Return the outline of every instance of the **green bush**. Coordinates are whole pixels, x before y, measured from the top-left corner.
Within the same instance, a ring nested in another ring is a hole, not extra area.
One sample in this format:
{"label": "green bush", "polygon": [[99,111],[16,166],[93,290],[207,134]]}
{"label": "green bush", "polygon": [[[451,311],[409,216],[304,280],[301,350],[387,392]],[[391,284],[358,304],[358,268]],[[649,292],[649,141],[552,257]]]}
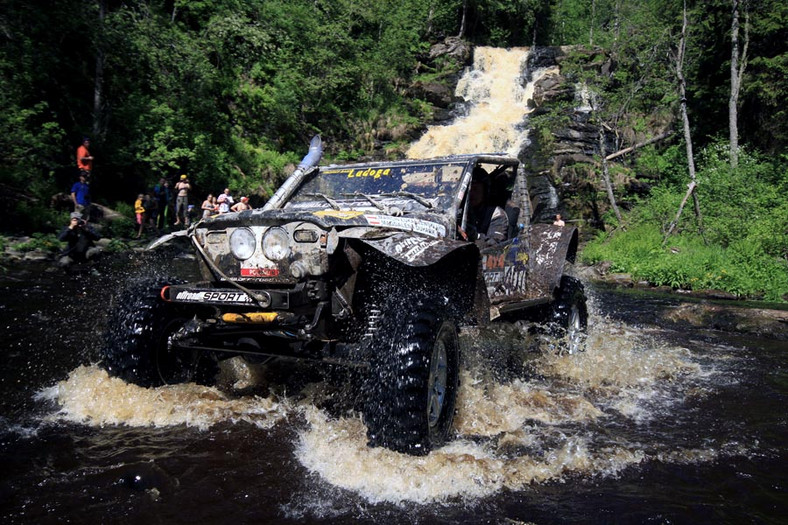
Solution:
{"label": "green bush", "polygon": [[669,286],[676,289],[715,289],[727,291],[741,297],[763,298],[777,302],[788,294],[788,265],[785,261],[768,255],[756,246],[745,241],[741,241],[728,248],[715,245],[705,245],[698,235],[686,233],[671,237],[665,248],[661,248],[662,236],[657,225],[642,225],[623,232],[617,232],[614,236],[601,235],[587,245],[581,255],[581,261],[587,264],[593,264],[603,261],[611,261],[611,272],[629,272],[634,280],[645,280],[657,286]]}
{"label": "green bush", "polygon": [[135,221],[124,216],[124,217],[115,219],[109,222],[104,229],[103,233],[105,237],[114,238],[127,238],[136,232],[136,226]]}
{"label": "green bush", "polygon": [[124,241],[117,238],[113,238],[107,245],[104,250],[109,253],[114,253],[121,252],[125,251],[129,249],[129,245]]}
{"label": "green bush", "polygon": [[[788,199],[788,164],[762,159],[741,151],[737,170],[730,168],[726,145],[712,144],[699,154],[697,179],[699,184],[697,191],[704,226],[702,237],[691,199],[687,204],[673,236],[663,245],[664,234],[675,215],[686,188],[677,183],[675,164],[651,162],[668,171],[661,185],[654,188],[649,197],[623,217],[628,229],[600,235],[586,246],[580,259],[591,264],[608,259],[612,264],[611,271],[630,273],[636,279],[676,288],[699,289],[707,288],[724,290],[737,295],[779,300],[788,294]],[[676,150],[670,149],[664,154],[673,161],[678,157]]]}
{"label": "green bush", "polygon": [[60,251],[63,245],[63,243],[57,239],[56,235],[52,234],[34,233],[29,241],[19,242],[11,246],[18,251],[25,252],[38,250],[52,253]]}

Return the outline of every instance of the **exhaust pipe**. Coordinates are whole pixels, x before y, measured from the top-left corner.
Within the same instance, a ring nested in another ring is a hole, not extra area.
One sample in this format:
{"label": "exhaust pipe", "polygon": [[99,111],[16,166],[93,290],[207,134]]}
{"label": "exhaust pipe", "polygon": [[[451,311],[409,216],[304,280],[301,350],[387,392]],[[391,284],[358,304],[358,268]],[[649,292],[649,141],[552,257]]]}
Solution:
{"label": "exhaust pipe", "polygon": [[315,135],[311,140],[308,152],[296,169],[284,183],[265,204],[262,209],[264,211],[279,208],[290,196],[295,189],[300,185],[307,174],[309,174],[319,161],[322,156],[323,151],[322,146],[322,141],[319,135]]}

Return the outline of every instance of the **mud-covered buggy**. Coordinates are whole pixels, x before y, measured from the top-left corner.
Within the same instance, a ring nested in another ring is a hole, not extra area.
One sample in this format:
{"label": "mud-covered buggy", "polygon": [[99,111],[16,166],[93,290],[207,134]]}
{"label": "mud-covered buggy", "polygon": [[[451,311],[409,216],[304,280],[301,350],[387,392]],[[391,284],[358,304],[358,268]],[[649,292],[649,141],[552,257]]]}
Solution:
{"label": "mud-covered buggy", "polygon": [[[573,261],[577,246],[576,228],[530,223],[530,204],[524,174],[517,159],[499,155],[466,155],[432,159],[351,165],[314,166],[320,155],[319,141],[314,141],[309,155],[263,208],[225,214],[201,221],[185,231],[198,254],[202,281],[159,283],[124,298],[111,318],[103,362],[110,373],[137,384],[147,385],[193,380],[207,365],[228,357],[305,359],[358,367],[365,373],[363,414],[371,444],[419,455],[444,442],[451,429],[458,386],[459,349],[458,326],[466,324],[486,324],[496,319],[540,315],[566,329],[565,346],[576,351],[586,324],[585,296],[580,282],[563,275],[565,261]],[[474,175],[485,187],[484,205],[506,216],[505,238],[497,240],[473,231],[475,218],[469,196]]]}

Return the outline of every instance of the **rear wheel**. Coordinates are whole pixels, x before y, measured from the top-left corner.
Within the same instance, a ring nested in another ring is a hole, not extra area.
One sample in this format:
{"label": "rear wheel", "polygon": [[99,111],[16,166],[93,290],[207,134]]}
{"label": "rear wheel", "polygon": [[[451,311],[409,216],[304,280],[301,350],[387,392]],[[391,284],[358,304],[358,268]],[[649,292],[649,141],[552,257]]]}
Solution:
{"label": "rear wheel", "polygon": [[370,397],[364,409],[370,445],[381,446],[412,454],[424,454],[447,441],[453,421],[458,385],[459,346],[456,323],[435,304],[417,300],[396,304],[392,301],[389,308],[384,308],[385,316],[376,336],[372,338],[370,350],[373,354],[368,381]]}
{"label": "rear wheel", "polygon": [[141,386],[153,386],[194,381],[205,382],[211,379],[214,364],[210,357],[201,352],[180,350],[172,345],[172,336],[188,322],[188,318],[182,308],[164,301],[159,295],[161,288],[168,283],[157,283],[145,281],[130,288],[119,296],[118,304],[109,317],[109,325],[105,338],[102,364],[110,374]]}

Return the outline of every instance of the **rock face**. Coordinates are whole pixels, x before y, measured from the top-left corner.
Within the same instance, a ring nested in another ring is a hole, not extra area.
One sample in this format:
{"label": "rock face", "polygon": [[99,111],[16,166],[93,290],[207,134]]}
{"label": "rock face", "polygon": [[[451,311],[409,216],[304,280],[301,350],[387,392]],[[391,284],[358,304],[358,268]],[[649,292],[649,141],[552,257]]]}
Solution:
{"label": "rock face", "polygon": [[[633,144],[663,133],[671,123],[653,119],[651,128],[637,132],[625,129],[615,130],[592,123],[592,109],[599,104],[598,95],[582,84],[576,83],[565,75],[563,69],[560,75],[547,75],[536,83],[533,96],[533,111],[527,124],[531,128],[530,141],[520,156],[531,172],[537,222],[551,220],[555,213],[560,213],[567,219],[581,221],[592,227],[582,229],[590,234],[594,228],[604,228],[603,217],[609,206],[605,187],[600,176],[601,168],[599,159],[602,154],[608,155]],[[615,63],[605,50],[561,47],[536,48],[529,58],[528,71],[543,67],[561,67],[570,52],[574,63],[600,77],[610,76],[615,71]],[[639,180],[625,163],[611,163],[610,169],[613,187],[619,206],[626,209],[634,196],[648,193],[650,185],[648,180]]]}
{"label": "rock face", "polygon": [[434,44],[430,49],[428,56],[429,60],[435,62],[441,59],[447,59],[452,61],[459,66],[463,66],[469,63],[473,49],[469,43],[456,36],[451,36],[446,38],[441,42]]}

